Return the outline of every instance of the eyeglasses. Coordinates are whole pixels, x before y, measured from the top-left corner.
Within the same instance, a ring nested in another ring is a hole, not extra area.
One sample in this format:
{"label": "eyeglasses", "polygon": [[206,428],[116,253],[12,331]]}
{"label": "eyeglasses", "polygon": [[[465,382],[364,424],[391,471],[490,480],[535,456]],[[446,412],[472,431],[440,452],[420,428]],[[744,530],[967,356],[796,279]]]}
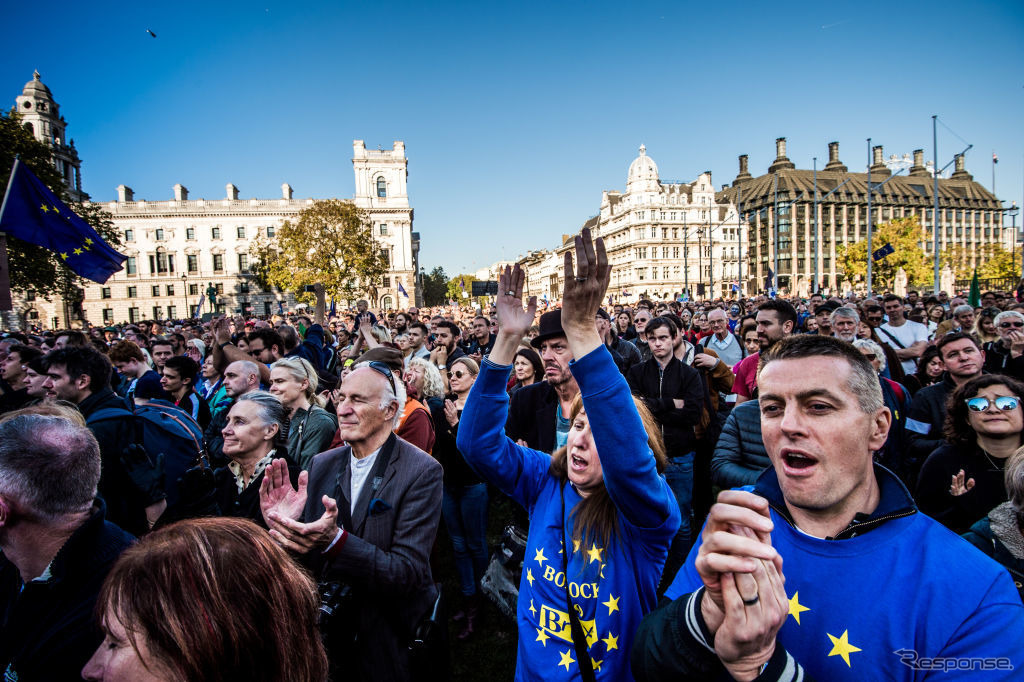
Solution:
{"label": "eyeglasses", "polygon": [[265,349],[264,347],[256,348],[249,346],[248,350],[248,354],[253,357],[258,357]]}
{"label": "eyeglasses", "polygon": [[393,373],[389,365],[380,361],[372,361],[368,363],[368,367],[376,371],[386,377],[391,387],[393,394],[397,396],[397,391],[393,376]]}
{"label": "eyeglasses", "polygon": [[455,370],[450,373],[454,378],[460,379],[464,376],[470,375],[468,371],[459,370]]}
{"label": "eyeglasses", "polygon": [[993,403],[1000,411],[1011,411],[1017,408],[1020,403],[1020,398],[1013,396],[1001,396],[992,401],[984,397],[978,397],[967,399],[964,401],[970,411],[977,412],[985,412]]}
{"label": "eyeglasses", "polygon": [[1024,322],[1006,322],[998,324],[999,328],[1005,329],[1012,328],[1024,328]]}

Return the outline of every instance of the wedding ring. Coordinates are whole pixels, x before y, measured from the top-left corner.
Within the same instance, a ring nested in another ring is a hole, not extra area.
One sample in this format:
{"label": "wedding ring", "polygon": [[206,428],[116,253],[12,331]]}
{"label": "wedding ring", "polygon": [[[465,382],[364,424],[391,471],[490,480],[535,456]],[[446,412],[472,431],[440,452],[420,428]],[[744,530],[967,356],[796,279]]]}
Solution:
{"label": "wedding ring", "polygon": [[759,595],[755,594],[753,598],[748,600],[743,598],[743,602],[746,606],[750,606],[756,604],[759,600]]}
{"label": "wedding ring", "polygon": [[515,294],[515,292],[511,290],[510,290],[506,292],[507,297],[508,296],[514,296]]}
{"label": "wedding ring", "polygon": [[580,277],[578,276],[574,278],[578,282],[584,282],[588,279],[585,277]]}

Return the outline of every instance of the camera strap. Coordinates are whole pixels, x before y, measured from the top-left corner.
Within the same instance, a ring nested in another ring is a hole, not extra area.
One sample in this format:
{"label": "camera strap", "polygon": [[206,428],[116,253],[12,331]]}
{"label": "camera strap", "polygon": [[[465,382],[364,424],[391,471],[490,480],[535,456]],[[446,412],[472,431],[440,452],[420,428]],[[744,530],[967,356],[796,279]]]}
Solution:
{"label": "camera strap", "polygon": [[560,484],[561,519],[563,546],[562,559],[567,612],[570,620],[570,630],[574,647],[577,657],[577,662],[582,679],[586,682],[595,682],[596,677],[586,643],[586,637],[581,623],[577,614],[576,608],[572,602],[569,587],[569,579],[567,567],[570,543],[566,534],[564,489],[566,483],[564,479]]}
{"label": "camera strap", "polygon": [[369,478],[369,491],[365,483],[360,495],[360,499],[365,499],[367,511],[363,518],[363,522],[358,529],[353,527],[351,511],[351,501],[346,494],[342,494],[341,481],[344,474],[349,465],[349,460],[351,456],[351,448],[347,456],[342,457],[342,462],[337,475],[336,480],[334,499],[347,501],[349,504],[338,504],[339,516],[346,530],[357,535],[361,532],[366,519],[369,515],[369,507],[371,502],[383,483],[383,475],[390,461],[398,439],[392,432],[378,454]]}

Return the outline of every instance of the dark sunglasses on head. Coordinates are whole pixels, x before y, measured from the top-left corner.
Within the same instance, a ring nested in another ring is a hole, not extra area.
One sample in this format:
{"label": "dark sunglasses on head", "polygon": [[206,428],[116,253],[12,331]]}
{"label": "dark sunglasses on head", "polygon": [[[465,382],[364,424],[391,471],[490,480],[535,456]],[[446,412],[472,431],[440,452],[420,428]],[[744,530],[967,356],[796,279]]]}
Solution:
{"label": "dark sunglasses on head", "polygon": [[397,392],[391,368],[386,363],[379,361],[372,361],[368,363],[368,367],[376,371],[386,377],[391,387],[393,393],[397,396]]}
{"label": "dark sunglasses on head", "polygon": [[969,410],[975,412],[983,412],[987,410],[992,403],[1000,410],[1005,411],[1011,411],[1017,408],[1020,403],[1020,398],[1013,396],[1001,396],[992,401],[984,397],[978,397],[966,399],[965,402]]}

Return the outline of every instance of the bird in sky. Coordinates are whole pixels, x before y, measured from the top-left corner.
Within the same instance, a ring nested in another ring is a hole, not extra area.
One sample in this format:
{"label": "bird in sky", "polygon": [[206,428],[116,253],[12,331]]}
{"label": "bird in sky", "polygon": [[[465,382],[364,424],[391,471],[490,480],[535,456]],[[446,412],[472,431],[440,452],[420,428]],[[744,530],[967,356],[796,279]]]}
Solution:
{"label": "bird in sky", "polygon": [[148,29],[146,31],[151,37],[156,38],[157,37],[155,33],[152,30]]}

